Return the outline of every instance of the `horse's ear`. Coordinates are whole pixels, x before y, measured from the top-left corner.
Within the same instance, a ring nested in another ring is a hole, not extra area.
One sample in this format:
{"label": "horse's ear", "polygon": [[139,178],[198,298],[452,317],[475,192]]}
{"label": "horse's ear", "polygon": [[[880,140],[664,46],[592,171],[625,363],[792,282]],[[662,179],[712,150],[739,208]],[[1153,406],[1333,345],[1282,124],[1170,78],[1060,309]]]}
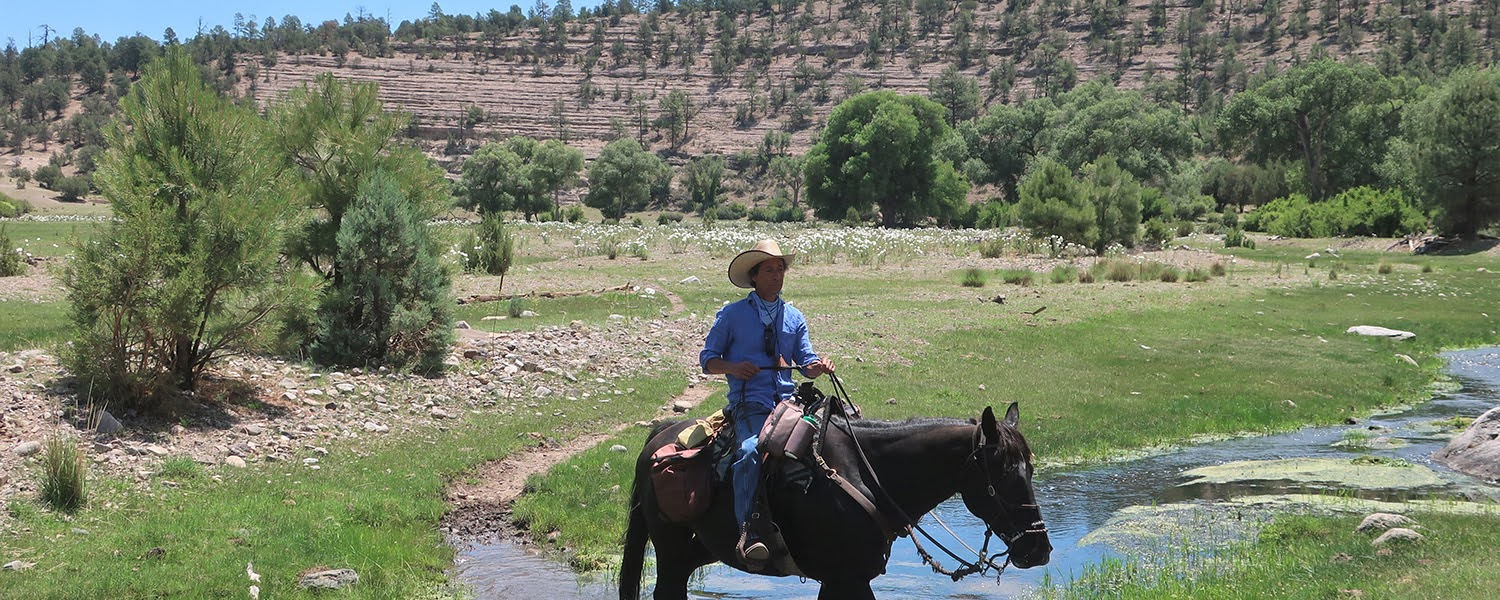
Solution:
{"label": "horse's ear", "polygon": [[1018,403],[1012,402],[1008,408],[1005,415],[1004,422],[1005,424],[1014,428],[1017,426],[1019,415]]}
{"label": "horse's ear", "polygon": [[984,410],[981,417],[980,429],[986,441],[991,442],[999,439],[999,431],[995,415],[992,408],[987,406]]}

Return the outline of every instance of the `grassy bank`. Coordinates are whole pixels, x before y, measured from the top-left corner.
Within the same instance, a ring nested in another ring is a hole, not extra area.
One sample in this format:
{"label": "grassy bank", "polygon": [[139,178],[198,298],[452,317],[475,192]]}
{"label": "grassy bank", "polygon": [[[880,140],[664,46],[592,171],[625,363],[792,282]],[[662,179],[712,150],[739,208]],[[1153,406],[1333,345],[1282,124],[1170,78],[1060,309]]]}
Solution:
{"label": "grassy bank", "polygon": [[1187,599],[1292,598],[1488,598],[1500,584],[1492,532],[1500,528],[1500,516],[1462,516],[1414,512],[1425,539],[1418,543],[1396,543],[1384,549],[1371,546],[1371,534],[1354,531],[1361,517],[1282,516],[1263,530],[1256,541],[1223,552],[1195,577],[1184,577],[1181,572],[1142,570],[1115,561],[1095,569],[1067,588],[1047,590],[1046,598]]}
{"label": "grassy bank", "polygon": [[[297,574],[312,567],[353,568],[360,574],[360,583],[339,594],[341,598],[428,598],[452,596],[444,574],[454,553],[439,534],[438,521],[447,509],[442,493],[448,482],[481,464],[509,454],[532,439],[526,432],[544,432],[559,439],[648,417],[663,400],[681,391],[680,373],[620,382],[635,392],[619,396],[588,420],[526,415],[509,418],[475,414],[458,429],[430,431],[390,442],[333,443],[315,471],[299,462],[253,464],[248,470],[218,469],[211,475],[186,457],[166,460],[162,469],[150,476],[150,493],[137,492],[128,481],[93,481],[90,505],[71,518],[42,509],[28,497],[8,500],[0,556],[46,566],[0,576],[0,598],[34,598],[247,597],[246,563],[254,563],[264,598],[317,597],[295,587]],[[548,415],[567,402],[560,398],[540,403],[534,414]],[[297,458],[318,456],[305,450]]]}

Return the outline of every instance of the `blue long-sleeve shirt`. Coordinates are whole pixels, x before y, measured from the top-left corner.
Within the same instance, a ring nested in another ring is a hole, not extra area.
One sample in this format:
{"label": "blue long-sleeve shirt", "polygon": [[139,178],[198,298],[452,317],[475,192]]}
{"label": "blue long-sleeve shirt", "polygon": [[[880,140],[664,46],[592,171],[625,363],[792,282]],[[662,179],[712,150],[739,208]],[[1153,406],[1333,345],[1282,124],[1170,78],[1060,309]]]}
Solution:
{"label": "blue long-sleeve shirt", "polygon": [[771,408],[780,400],[790,397],[796,392],[790,370],[773,371],[768,368],[776,365],[776,359],[766,354],[764,340],[767,327],[772,330],[777,354],[791,364],[804,365],[819,358],[811,345],[805,316],[789,304],[781,303],[779,313],[769,326],[762,323],[759,310],[749,297],[726,305],[718,312],[700,353],[700,366],[706,374],[708,360],[720,358],[732,363],[748,361],[764,369],[748,380],[727,376],[729,385],[728,398],[731,409],[741,402],[754,402]]}

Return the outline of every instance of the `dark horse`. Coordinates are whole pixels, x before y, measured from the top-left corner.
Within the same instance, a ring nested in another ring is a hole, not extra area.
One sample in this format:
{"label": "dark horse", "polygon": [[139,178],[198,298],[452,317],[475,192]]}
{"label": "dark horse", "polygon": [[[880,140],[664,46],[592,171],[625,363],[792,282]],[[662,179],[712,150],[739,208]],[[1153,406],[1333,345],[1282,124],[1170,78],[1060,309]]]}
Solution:
{"label": "dark horse", "polygon": [[[925,419],[902,422],[859,421],[845,422],[855,439],[837,426],[829,426],[823,456],[836,471],[872,500],[891,527],[903,528],[955,494],[960,494],[968,510],[1008,545],[1009,562],[1023,569],[1048,563],[1051,547],[1032,489],[1032,455],[1016,424],[1019,410],[1013,402],[1001,423],[987,406],[979,422],[950,419]],[[822,473],[815,473],[805,489],[768,483],[771,513],[801,574],[821,582],[819,598],[874,599],[870,581],[884,572],[892,541],[870,513]],[[733,516],[732,495],[727,482],[715,487],[713,505],[704,516],[687,525],[664,522],[650,482],[650,455],[658,448],[671,442],[691,421],[658,426],[638,458],[619,584],[621,599],[634,600],[639,597],[646,542],[654,544],[657,565],[656,600],[681,599],[687,596],[689,578],[697,568],[718,561],[745,571],[734,548],[739,530]],[[873,479],[862,465],[855,448],[862,448],[875,475]],[[772,567],[759,573],[782,576],[791,574]]]}

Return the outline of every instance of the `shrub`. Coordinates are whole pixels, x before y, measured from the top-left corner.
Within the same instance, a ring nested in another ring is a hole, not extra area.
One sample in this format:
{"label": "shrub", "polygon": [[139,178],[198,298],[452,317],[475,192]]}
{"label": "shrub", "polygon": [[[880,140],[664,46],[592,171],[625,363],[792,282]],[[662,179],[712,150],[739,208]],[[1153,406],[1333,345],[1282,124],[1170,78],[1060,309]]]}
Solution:
{"label": "shrub", "polygon": [[71,513],[82,507],[86,503],[87,495],[86,481],[87,471],[87,462],[76,441],[62,436],[53,436],[46,441],[42,453],[43,468],[40,489],[42,501],[56,510]]}
{"label": "shrub", "polygon": [[999,199],[992,198],[977,206],[977,214],[974,227],[984,229],[1002,229],[1014,225],[1014,205],[1006,203]]}
{"label": "shrub", "polygon": [[1079,276],[1079,270],[1075,267],[1071,265],[1057,265],[1051,271],[1049,275],[1049,279],[1052,283],[1057,284],[1068,283],[1077,280]]}
{"label": "shrub", "polygon": [[65,177],[58,181],[56,191],[60,192],[62,201],[75,202],[83,200],[91,190],[91,184],[88,176],[74,176],[72,177]]}
{"label": "shrub", "polygon": [[1227,231],[1225,234],[1224,244],[1226,248],[1235,247],[1244,247],[1250,249],[1255,249],[1255,243],[1253,239],[1248,238],[1242,230],[1235,228]]}
{"label": "shrub", "polygon": [[1094,264],[1091,270],[1095,278],[1118,282],[1126,282],[1134,280],[1139,275],[1139,268],[1131,262],[1123,260],[1106,260]]}
{"label": "shrub", "polygon": [[1138,279],[1144,281],[1158,279],[1161,275],[1168,267],[1162,263],[1152,262],[1145,262],[1138,265]]}
{"label": "shrub", "polygon": [[1226,275],[1227,271],[1223,262],[1215,261],[1209,267],[1210,274],[1216,277],[1221,277]]}
{"label": "shrub", "polygon": [[982,257],[987,258],[998,258],[1003,256],[1007,244],[1005,238],[995,237],[982,240],[979,244],[979,252]]}
{"label": "shrub", "polygon": [[178,482],[200,478],[205,474],[204,468],[193,458],[186,456],[173,456],[163,460],[156,472],[156,477],[162,478]]}
{"label": "shrub", "polygon": [[26,265],[23,255],[14,247],[4,226],[0,224],[0,277],[9,277],[24,274],[26,270]]}
{"label": "shrub", "polygon": [[504,278],[514,263],[516,256],[516,242],[502,218],[498,215],[491,214],[484,216],[476,228],[476,232],[470,234],[465,249],[467,254],[465,270],[482,272],[489,275],[498,275],[500,280],[497,290],[503,291]]}
{"label": "shrub", "polygon": [[38,184],[45,189],[56,190],[56,186],[63,177],[60,167],[52,164],[48,164],[37,169],[33,175],[33,177]]}
{"label": "shrub", "polygon": [[1034,281],[1035,273],[1028,269],[1008,269],[1000,272],[1000,276],[1005,283],[1010,284],[1019,285],[1023,287],[1030,287]]}
{"label": "shrub", "polygon": [[1185,237],[1194,233],[1194,225],[1191,221],[1181,220],[1175,225],[1175,237]]}
{"label": "shrub", "polygon": [[1380,274],[1391,274],[1393,270],[1392,265],[1382,260],[1378,263],[1377,268],[1377,272]]}
{"label": "shrub", "polygon": [[15,185],[16,189],[24,189],[26,185],[32,178],[32,174],[30,170],[23,167],[16,166],[7,173],[15,180]]}
{"label": "shrub", "polygon": [[510,299],[507,304],[507,313],[510,318],[521,318],[523,314],[529,307],[529,303],[526,298],[518,296]]}
{"label": "shrub", "polygon": [[1211,280],[1211,275],[1206,271],[1198,267],[1194,267],[1189,269],[1183,279],[1186,282],[1194,283],[1199,282],[1205,282]]}
{"label": "shrub", "polygon": [[964,287],[984,287],[986,284],[986,275],[983,269],[975,268],[970,268],[965,270],[962,276],[961,283]]}
{"label": "shrub", "polygon": [[1160,248],[1164,248],[1173,238],[1173,230],[1166,220],[1159,218],[1154,218],[1149,220],[1145,223],[1143,235],[1143,241],[1149,244],[1152,244]]}
{"label": "shrub", "polygon": [[735,202],[729,202],[716,207],[713,211],[715,220],[737,220],[745,218],[748,212],[747,207],[743,204]]}
{"label": "shrub", "polygon": [[379,170],[362,184],[354,201],[345,214],[337,236],[337,254],[342,276],[325,294],[318,311],[318,335],[311,348],[313,358],[323,364],[359,366],[385,365],[414,368],[421,373],[440,372],[453,334],[449,276],[440,265],[428,237],[427,224],[417,212],[417,207],[392,178]]}
{"label": "shrub", "polygon": [[1426,229],[1428,219],[1413,202],[1398,190],[1377,190],[1367,187],[1352,188],[1326,201],[1314,203],[1298,193],[1274,200],[1252,212],[1245,220],[1247,229],[1257,229],[1285,237],[1378,236],[1394,236],[1420,232]]}
{"label": "shrub", "polygon": [[1169,266],[1165,266],[1160,272],[1157,278],[1162,282],[1171,283],[1177,282],[1180,277],[1180,272],[1177,268]]}
{"label": "shrub", "polygon": [[1425,274],[1434,272],[1434,267],[1429,263],[1424,263],[1421,268],[1421,272]]}
{"label": "shrub", "polygon": [[1078,282],[1084,284],[1095,283],[1096,280],[1095,276],[1091,270],[1079,270],[1078,275]]}
{"label": "shrub", "polygon": [[684,217],[683,213],[673,212],[666,212],[658,215],[657,220],[657,225],[666,225],[674,223],[679,223],[683,221]]}
{"label": "shrub", "polygon": [[11,198],[0,192],[0,218],[14,218],[30,212],[30,204],[23,200]]}

